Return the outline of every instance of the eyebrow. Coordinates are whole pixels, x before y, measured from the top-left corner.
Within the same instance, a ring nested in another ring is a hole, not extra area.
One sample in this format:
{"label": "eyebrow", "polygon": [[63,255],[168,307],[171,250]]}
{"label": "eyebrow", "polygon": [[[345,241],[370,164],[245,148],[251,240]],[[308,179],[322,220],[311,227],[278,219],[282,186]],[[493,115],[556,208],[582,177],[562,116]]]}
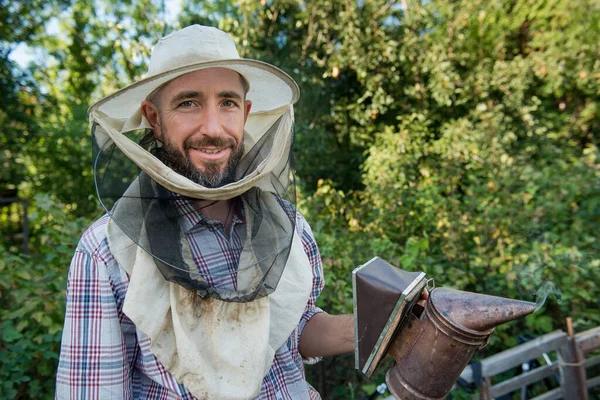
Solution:
{"label": "eyebrow", "polygon": [[243,100],[242,96],[238,93],[234,91],[223,91],[219,93],[218,92],[218,97],[223,98],[228,98],[232,99]]}
{"label": "eyebrow", "polygon": [[[174,104],[187,99],[197,99],[201,100],[205,98],[205,94],[201,92],[197,91],[182,91],[173,96],[169,103]],[[243,100],[243,98],[238,92],[233,91],[225,90],[227,91],[222,91],[217,94],[217,98],[225,98],[232,99]]]}

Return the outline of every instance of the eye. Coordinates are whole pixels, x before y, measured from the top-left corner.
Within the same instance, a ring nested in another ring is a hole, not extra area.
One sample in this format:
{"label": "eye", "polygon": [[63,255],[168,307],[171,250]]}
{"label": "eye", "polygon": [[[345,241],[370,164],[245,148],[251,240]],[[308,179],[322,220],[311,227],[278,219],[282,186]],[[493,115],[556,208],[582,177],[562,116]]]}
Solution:
{"label": "eye", "polygon": [[232,100],[227,99],[229,100],[223,100],[222,104],[224,107],[229,108],[236,107],[237,105],[237,103]]}
{"label": "eye", "polygon": [[179,104],[179,107],[184,108],[188,108],[196,106],[194,105],[196,104],[192,101],[188,100],[189,101],[185,101]]}

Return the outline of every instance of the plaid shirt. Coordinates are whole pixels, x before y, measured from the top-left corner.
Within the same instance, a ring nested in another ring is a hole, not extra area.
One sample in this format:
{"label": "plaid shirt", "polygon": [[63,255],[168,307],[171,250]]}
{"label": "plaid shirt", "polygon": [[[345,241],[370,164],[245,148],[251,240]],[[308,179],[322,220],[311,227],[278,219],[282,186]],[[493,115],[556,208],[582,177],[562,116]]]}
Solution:
{"label": "plaid shirt", "polygon": [[[190,392],[172,376],[150,351],[150,339],[138,330],[122,309],[130,278],[120,267],[110,251],[105,230],[109,217],[105,215],[93,224],[83,235],[73,257],[68,278],[66,313],[56,385],[56,399],[194,399]],[[299,338],[306,323],[315,314],[321,311],[315,303],[324,286],[323,275],[320,257],[311,229],[303,217],[298,212],[296,228],[313,270],[313,288],[299,325],[281,348],[277,350],[270,370],[264,378],[258,399],[294,399],[301,398],[320,399],[319,394],[305,381],[303,360],[298,350]],[[239,238],[244,226],[242,217],[235,214],[228,237],[221,223],[205,218],[186,201],[178,200],[178,207],[184,210],[182,224],[192,252],[192,256],[201,273],[207,277],[216,272],[220,277],[213,285],[225,288],[232,286],[243,240]]]}

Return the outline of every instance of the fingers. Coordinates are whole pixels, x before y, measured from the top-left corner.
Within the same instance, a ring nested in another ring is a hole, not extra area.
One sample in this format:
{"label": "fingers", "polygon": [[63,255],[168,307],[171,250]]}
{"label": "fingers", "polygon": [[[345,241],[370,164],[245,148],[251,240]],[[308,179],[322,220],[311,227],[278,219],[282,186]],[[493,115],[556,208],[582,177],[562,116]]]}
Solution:
{"label": "fingers", "polygon": [[425,305],[426,300],[429,298],[429,293],[426,287],[424,289],[418,302],[416,303],[424,307]]}

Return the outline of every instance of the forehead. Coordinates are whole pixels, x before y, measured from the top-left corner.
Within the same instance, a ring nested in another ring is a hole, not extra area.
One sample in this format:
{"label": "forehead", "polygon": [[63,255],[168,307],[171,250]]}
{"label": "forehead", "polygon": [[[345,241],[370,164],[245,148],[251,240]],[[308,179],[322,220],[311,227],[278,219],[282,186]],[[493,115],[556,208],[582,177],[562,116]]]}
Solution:
{"label": "forehead", "polygon": [[244,93],[241,77],[238,72],[225,68],[208,68],[188,73],[174,79],[166,84],[162,89],[163,94],[168,95],[172,95],[182,90],[194,90],[200,92],[207,92],[214,91],[218,92],[225,91],[232,91],[239,92],[242,96]]}

